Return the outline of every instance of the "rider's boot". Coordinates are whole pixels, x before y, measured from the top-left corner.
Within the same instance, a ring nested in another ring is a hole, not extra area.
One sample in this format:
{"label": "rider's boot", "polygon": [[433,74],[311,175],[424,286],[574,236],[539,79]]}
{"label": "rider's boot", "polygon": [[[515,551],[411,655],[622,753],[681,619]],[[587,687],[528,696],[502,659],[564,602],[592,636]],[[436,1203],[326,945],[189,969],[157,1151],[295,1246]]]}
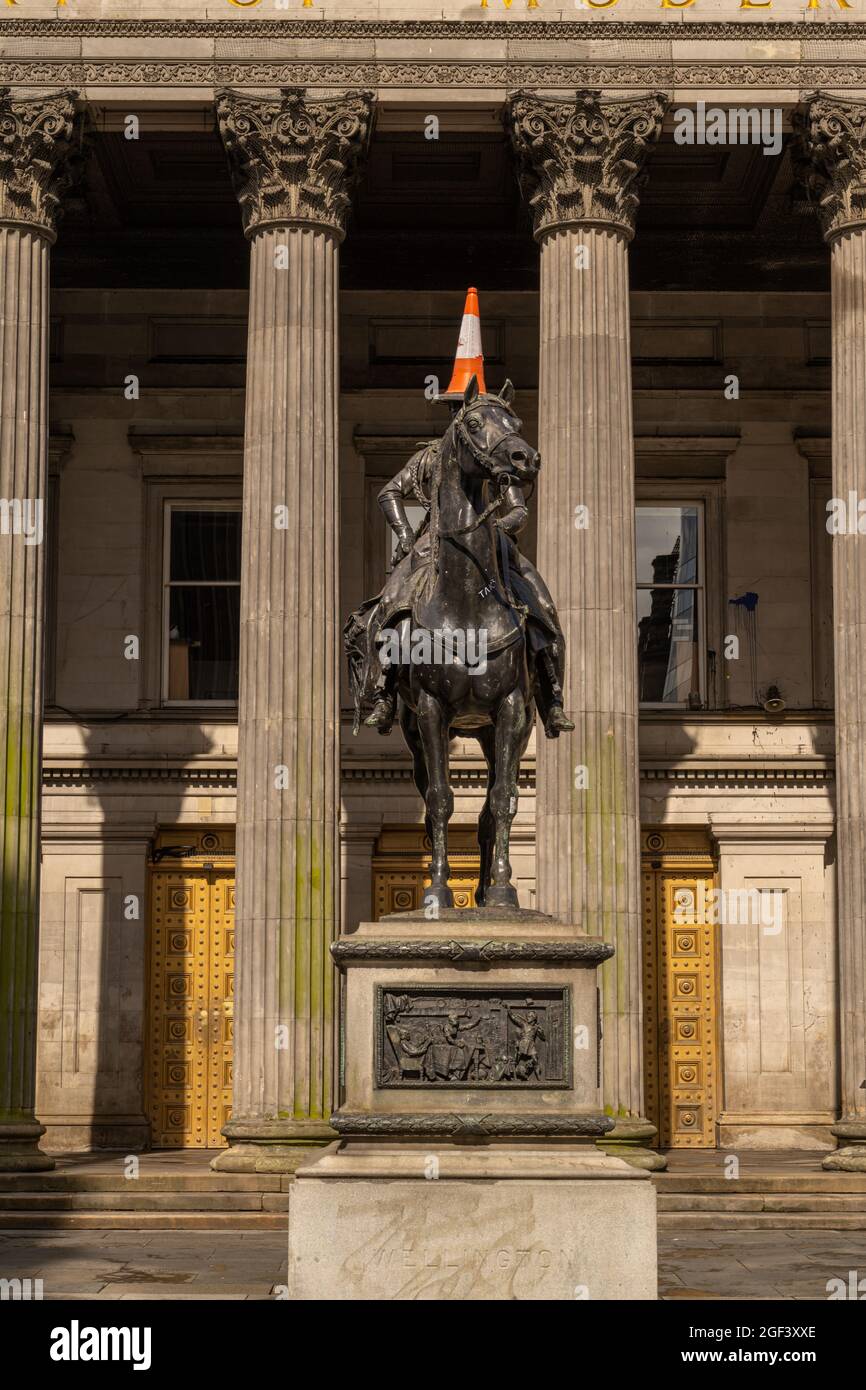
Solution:
{"label": "rider's boot", "polygon": [[371,712],[364,720],[365,726],[376,728],[381,735],[389,735],[393,726],[396,710],[396,695],[397,671],[395,667],[389,666],[384,668],[383,672],[375,687],[376,695]]}
{"label": "rider's boot", "polygon": [[546,737],[551,738],[558,738],[560,734],[573,731],[575,726],[566,716],[563,707],[563,694],[557,667],[558,649],[554,646],[542,650],[538,655],[538,670],[544,686],[544,698],[542,712]]}

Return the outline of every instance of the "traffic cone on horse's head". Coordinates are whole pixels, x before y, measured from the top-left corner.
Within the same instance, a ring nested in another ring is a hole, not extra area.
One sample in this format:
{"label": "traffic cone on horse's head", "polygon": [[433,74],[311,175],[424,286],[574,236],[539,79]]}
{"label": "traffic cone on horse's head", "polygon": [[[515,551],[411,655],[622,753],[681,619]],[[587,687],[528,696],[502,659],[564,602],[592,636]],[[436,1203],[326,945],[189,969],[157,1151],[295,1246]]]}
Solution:
{"label": "traffic cone on horse's head", "polygon": [[486,386],[484,378],[480,320],[477,289],[468,288],[452,377],[446,392],[437,398],[446,401],[462,401],[465,389],[474,374],[477,379],[479,392],[486,395]]}

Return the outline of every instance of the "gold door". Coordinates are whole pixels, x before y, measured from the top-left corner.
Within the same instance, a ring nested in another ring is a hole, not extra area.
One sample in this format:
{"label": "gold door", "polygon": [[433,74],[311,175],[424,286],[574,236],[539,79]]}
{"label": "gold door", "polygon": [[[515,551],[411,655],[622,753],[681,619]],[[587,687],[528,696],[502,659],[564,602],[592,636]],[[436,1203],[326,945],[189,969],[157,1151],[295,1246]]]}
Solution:
{"label": "gold door", "polygon": [[[424,890],[430,885],[430,842],[424,830],[411,827],[392,827],[383,829],[378,840],[373,860],[373,915],[375,920],[389,913],[410,911],[423,907]],[[477,833],[474,827],[454,826],[449,829],[449,861],[452,873],[449,883],[453,890],[455,908],[474,907],[479,864]]]}
{"label": "gold door", "polygon": [[717,928],[710,923],[714,868],[705,834],[696,831],[668,830],[642,832],[644,1030],[647,1116],[658,1127],[660,1148],[703,1148],[716,1146],[715,1123],[718,1108],[717,1005]]}
{"label": "gold door", "polygon": [[196,836],[195,831],[180,835],[172,831],[171,838],[180,842],[196,839],[197,854],[179,863],[177,859],[163,858],[152,868],[151,889],[149,1060],[148,1102],[153,1148],[216,1148],[226,1146],[220,1131],[231,1115],[232,1026],[234,947],[234,868],[200,843],[226,838],[213,833]]}

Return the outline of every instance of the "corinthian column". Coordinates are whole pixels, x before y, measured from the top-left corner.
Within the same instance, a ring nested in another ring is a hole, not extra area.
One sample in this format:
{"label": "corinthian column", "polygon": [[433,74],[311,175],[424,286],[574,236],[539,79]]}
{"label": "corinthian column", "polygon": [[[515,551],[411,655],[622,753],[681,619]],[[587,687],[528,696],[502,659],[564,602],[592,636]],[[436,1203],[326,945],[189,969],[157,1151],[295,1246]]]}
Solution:
{"label": "corinthian column", "polygon": [[542,457],[538,525],[539,566],[557,602],[566,640],[566,707],[577,731],[552,742],[539,737],[536,846],[539,908],[574,923],[576,932],[602,936],[615,946],[615,957],[602,968],[603,1088],[605,1107],[618,1123],[605,1145],[644,1167],[664,1167],[662,1158],[639,1146],[656,1132],[643,1116],[640,894],[633,459],[627,246],[634,230],[639,173],[648,147],[659,133],[664,106],[660,96],[602,103],[598,93],[580,92],[568,101],[549,101],[521,92],[510,101],[511,134],[541,251],[539,444]]}
{"label": "corinthian column", "polygon": [[230,1170],[289,1171],[303,1158],[304,1147],[335,1137],[327,1124],[334,1102],[336,1012],[334,974],[328,947],[338,931],[340,764],[338,636],[338,253],[351,186],[370,131],[371,101],[365,94],[312,102],[292,88],[273,101],[227,92],[218,97],[218,117],[251,251],[244,469],[238,767],[235,1032],[233,1118],[223,1131],[231,1146],[213,1165]]}
{"label": "corinthian column", "polygon": [[38,1142],[45,1129],[35,1119],[35,1035],[40,864],[40,819],[44,622],[44,553],[48,418],[47,380],[49,259],[59,204],[67,183],[66,165],[74,114],[74,94],[63,93],[33,100],[13,100],[8,89],[0,89],[0,732],[3,750],[0,909],[0,1171],[50,1169],[54,1162],[39,1150]]}
{"label": "corinthian column", "polygon": [[797,117],[806,183],[815,197],[824,235],[831,249],[832,323],[832,471],[834,496],[844,501],[849,517],[849,529],[832,540],[836,759],[837,915],[840,1006],[840,1063],[841,1119],[832,1130],[844,1145],[824,1160],[824,1167],[866,1172],[866,737],[866,537],[857,530],[857,507],[849,505],[851,497],[866,500],[866,165],[866,103],[816,95]]}

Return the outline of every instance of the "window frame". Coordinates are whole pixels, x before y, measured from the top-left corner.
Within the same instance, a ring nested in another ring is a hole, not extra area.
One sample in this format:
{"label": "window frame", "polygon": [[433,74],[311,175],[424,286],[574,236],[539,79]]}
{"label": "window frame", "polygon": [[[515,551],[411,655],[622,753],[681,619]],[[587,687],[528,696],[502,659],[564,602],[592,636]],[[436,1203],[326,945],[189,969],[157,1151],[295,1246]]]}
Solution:
{"label": "window frame", "polygon": [[[722,501],[723,485],[721,481],[707,480],[696,481],[688,478],[657,480],[637,478],[635,493],[635,565],[637,548],[637,510],[642,507],[696,507],[698,511],[698,582],[694,584],[655,585],[635,580],[635,596],[642,589],[665,588],[694,590],[698,593],[699,655],[699,682],[700,708],[694,708],[685,701],[675,703],[639,700],[639,714],[664,715],[680,718],[723,709],[723,647],[725,607],[723,561]],[[637,645],[637,623],[634,640]]]}
{"label": "window frame", "polygon": [[138,708],[142,713],[171,720],[201,719],[201,712],[225,711],[226,722],[237,721],[237,703],[202,708],[197,702],[178,702],[165,709],[162,704],[163,662],[164,501],[173,499],[194,506],[207,501],[242,503],[243,481],[243,437],[239,435],[159,435],[129,431],[129,444],[140,466],[142,483],[141,540],[144,549],[142,573],[142,654]]}
{"label": "window frame", "polygon": [[205,708],[237,709],[239,699],[173,699],[168,696],[170,631],[169,627],[171,594],[172,588],[224,587],[237,589],[240,595],[241,579],[233,580],[209,580],[171,581],[171,518],[174,511],[214,512],[219,511],[242,513],[242,498],[228,499],[167,497],[162,500],[162,572],[160,613],[161,633],[160,668],[160,704],[162,708],[172,709]]}

